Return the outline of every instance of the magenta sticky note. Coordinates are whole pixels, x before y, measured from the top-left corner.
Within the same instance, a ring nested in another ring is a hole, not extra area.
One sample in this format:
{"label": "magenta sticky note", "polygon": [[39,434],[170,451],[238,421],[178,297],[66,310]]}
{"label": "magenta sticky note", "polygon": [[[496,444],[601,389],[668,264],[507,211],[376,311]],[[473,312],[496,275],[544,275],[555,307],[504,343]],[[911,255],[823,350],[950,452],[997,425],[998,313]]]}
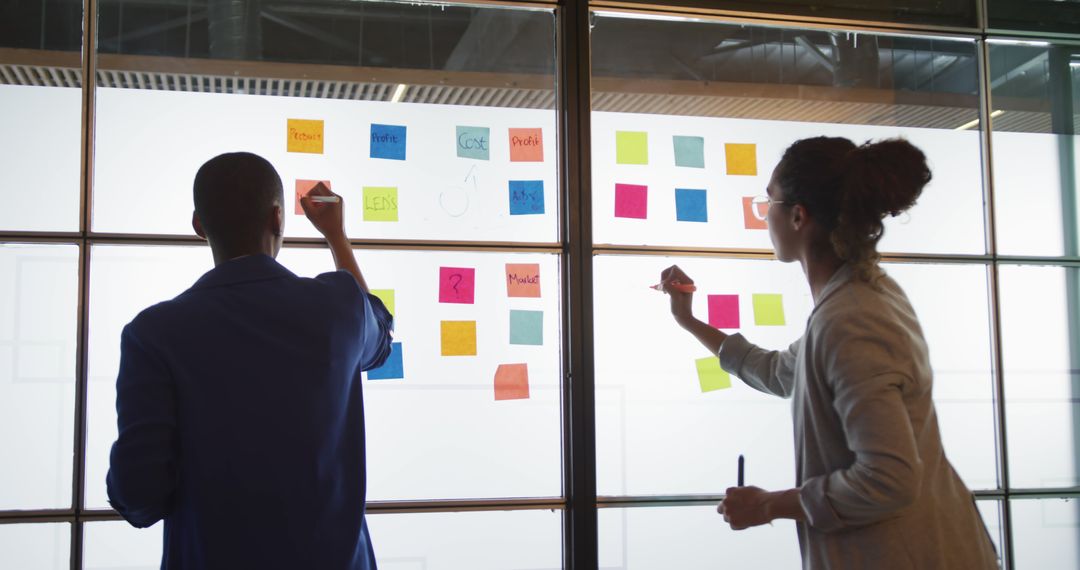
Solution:
{"label": "magenta sticky note", "polygon": [[446,303],[474,304],[475,268],[440,267],[439,288],[439,302]]}
{"label": "magenta sticky note", "polygon": [[736,329],[740,327],[739,301],[738,295],[708,295],[708,321],[711,326],[720,329]]}
{"label": "magenta sticky note", "polygon": [[616,184],[615,191],[615,217],[645,219],[647,218],[647,197],[648,191],[647,186],[630,184]]}

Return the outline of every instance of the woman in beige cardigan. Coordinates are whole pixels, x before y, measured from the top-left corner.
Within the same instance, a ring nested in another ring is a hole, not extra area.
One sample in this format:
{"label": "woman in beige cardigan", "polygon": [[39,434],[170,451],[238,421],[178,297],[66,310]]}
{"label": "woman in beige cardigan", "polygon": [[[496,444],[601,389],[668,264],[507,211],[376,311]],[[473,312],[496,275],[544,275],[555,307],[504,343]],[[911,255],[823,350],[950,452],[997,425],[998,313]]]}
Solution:
{"label": "woman in beige cardigan", "polygon": [[998,558],[969,492],[945,456],[932,398],[932,375],[927,348],[917,317],[901,288],[879,268],[877,248],[886,214],[894,216],[912,207],[931,176],[922,152],[904,140],[894,139],[857,146],[847,139],[820,137],[798,141],[786,150],[769,183],[767,223],[778,260],[801,263],[815,303],[803,337],[783,351],[767,351],[748,342],[740,334],[726,335],[692,316],[692,280],[675,265],[661,275],[675,321],[718,356],[722,367],[755,389],[793,400],[797,488],[775,491],[749,487],[728,488],[718,510],[736,531],[782,518],[796,520],[804,568],[945,569],[997,569]]}

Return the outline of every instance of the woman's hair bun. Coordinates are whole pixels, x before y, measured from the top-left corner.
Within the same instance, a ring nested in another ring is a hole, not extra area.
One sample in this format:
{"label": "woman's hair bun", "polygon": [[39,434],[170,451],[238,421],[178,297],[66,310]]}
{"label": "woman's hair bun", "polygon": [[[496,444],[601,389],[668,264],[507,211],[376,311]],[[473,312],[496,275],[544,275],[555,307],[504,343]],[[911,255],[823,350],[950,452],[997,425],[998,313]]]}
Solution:
{"label": "woman's hair bun", "polygon": [[887,215],[895,216],[913,206],[932,177],[924,153],[905,139],[894,138],[864,144],[851,150],[846,160],[844,177],[846,198],[862,205],[865,211],[883,217]]}

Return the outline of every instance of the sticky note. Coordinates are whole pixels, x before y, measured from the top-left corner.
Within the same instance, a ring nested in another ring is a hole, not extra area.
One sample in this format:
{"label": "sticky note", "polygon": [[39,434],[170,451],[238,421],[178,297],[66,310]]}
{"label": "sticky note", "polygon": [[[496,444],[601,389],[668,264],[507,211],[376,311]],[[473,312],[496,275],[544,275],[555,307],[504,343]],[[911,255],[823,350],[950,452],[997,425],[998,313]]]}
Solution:
{"label": "sticky note", "polygon": [[539,264],[506,264],[507,293],[508,297],[527,297],[536,298],[541,297],[540,274],[540,268]]}
{"label": "sticky note", "polygon": [[719,358],[715,356],[708,357],[695,360],[699,383],[702,394],[703,393],[724,389],[731,388],[731,379],[729,374],[721,368]]}
{"label": "sticky note", "polygon": [[398,190],[394,187],[363,187],[363,221],[398,222]]}
{"label": "sticky note", "polygon": [[728,175],[757,175],[756,144],[747,144],[727,143],[725,146],[725,152]]}
{"label": "sticky note", "polygon": [[371,124],[370,135],[370,157],[383,159],[406,160],[406,138],[407,130],[405,126],[375,124]]}
{"label": "sticky note", "polygon": [[301,198],[309,192],[321,181],[328,189],[332,189],[330,181],[308,180],[298,180],[295,181],[295,196],[294,213],[297,215],[305,215],[300,202]]}
{"label": "sticky note", "polygon": [[474,304],[475,277],[475,268],[440,267],[439,286],[439,303]]}
{"label": "sticky note", "polygon": [[738,295],[708,295],[707,299],[708,303],[708,322],[712,326],[719,329],[736,329],[740,327],[739,299]]}
{"label": "sticky note", "polygon": [[509,202],[511,215],[545,214],[544,199],[544,186],[542,180],[510,180],[509,185]]}
{"label": "sticky note", "polygon": [[529,399],[529,388],[527,364],[502,364],[497,367],[494,383],[495,400]]}
{"label": "sticky note", "polygon": [[630,184],[617,184],[615,190],[615,217],[645,219],[647,218],[647,186]]}
{"label": "sticky note", "polygon": [[697,222],[708,222],[708,217],[707,212],[706,191],[702,189],[675,189],[676,207],[676,221]]}
{"label": "sticky note", "polygon": [[543,345],[543,311],[515,310],[510,310],[510,326],[509,343],[513,345]]}
{"label": "sticky note", "polygon": [[744,227],[749,230],[765,230],[769,228],[766,221],[768,206],[767,204],[756,208],[752,201],[754,197],[743,197],[742,201],[744,220]]}
{"label": "sticky note", "polygon": [[543,138],[542,129],[538,128],[509,128],[510,158],[511,162],[543,162]]}
{"label": "sticky note", "polygon": [[683,167],[704,168],[704,138],[691,136],[673,136],[674,153],[676,166]]}
{"label": "sticky note", "polygon": [[778,294],[754,294],[752,295],[755,324],[759,326],[781,326],[785,325],[785,320],[782,302],[782,295]]}
{"label": "sticky note", "polygon": [[324,120],[287,119],[287,152],[323,154],[324,150]]}
{"label": "sticky note", "polygon": [[477,355],[476,321],[441,321],[441,356],[473,356]]}
{"label": "sticky note", "polygon": [[391,289],[370,289],[370,294],[380,299],[392,316],[395,315],[395,290]]}
{"label": "sticky note", "polygon": [[456,152],[458,157],[482,160],[489,160],[490,156],[490,130],[486,127],[456,126]]}
{"label": "sticky note", "polygon": [[643,165],[648,165],[648,136],[646,132],[634,131],[616,131],[616,164]]}
{"label": "sticky note", "polygon": [[403,366],[403,360],[402,343],[394,341],[391,345],[391,352],[387,359],[382,366],[372,369],[368,371],[368,380],[404,379]]}

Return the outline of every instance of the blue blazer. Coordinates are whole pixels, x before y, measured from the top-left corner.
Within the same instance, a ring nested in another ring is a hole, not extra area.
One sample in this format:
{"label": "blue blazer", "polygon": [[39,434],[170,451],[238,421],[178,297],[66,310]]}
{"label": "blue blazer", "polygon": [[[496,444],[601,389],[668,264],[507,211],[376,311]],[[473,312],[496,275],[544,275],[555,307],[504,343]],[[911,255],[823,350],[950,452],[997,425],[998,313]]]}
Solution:
{"label": "blue blazer", "polygon": [[365,522],[365,431],[361,371],[380,366],[389,354],[392,317],[378,298],[364,293],[349,272],[324,273],[313,279],[299,278],[267,255],[252,255],[217,265],[180,296],[144,310],[123,330],[117,390],[118,438],[112,447],[107,484],[111,505],[132,525],[142,528],[165,519],[162,569],[304,568],[365,570],[376,566]]}

